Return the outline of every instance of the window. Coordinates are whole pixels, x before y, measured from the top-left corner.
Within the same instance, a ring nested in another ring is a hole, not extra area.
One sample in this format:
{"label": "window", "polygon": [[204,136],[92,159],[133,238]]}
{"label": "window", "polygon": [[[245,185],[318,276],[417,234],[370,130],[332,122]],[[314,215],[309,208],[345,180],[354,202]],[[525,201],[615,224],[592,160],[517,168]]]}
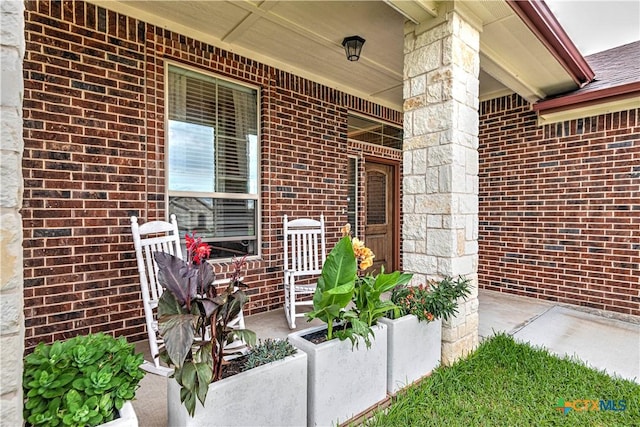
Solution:
{"label": "window", "polygon": [[259,162],[257,90],[236,84],[204,74],[170,65],[168,70],[167,133],[167,180],[169,212],[176,214],[181,234],[194,231],[212,246],[211,258],[227,258],[238,256],[258,254],[259,189],[258,174]]}
{"label": "window", "polygon": [[364,142],[388,147],[396,149],[402,149],[403,137],[403,129],[399,127],[352,114],[348,115],[348,138]]}

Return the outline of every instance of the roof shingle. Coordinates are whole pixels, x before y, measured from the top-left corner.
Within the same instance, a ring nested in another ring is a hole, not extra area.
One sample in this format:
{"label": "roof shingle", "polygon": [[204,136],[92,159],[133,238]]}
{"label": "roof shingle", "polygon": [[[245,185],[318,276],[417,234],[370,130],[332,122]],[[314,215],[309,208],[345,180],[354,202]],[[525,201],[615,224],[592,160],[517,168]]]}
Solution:
{"label": "roof shingle", "polygon": [[595,80],[573,93],[579,93],[596,90],[600,90],[640,81],[640,41],[637,41],[584,57],[595,72]]}

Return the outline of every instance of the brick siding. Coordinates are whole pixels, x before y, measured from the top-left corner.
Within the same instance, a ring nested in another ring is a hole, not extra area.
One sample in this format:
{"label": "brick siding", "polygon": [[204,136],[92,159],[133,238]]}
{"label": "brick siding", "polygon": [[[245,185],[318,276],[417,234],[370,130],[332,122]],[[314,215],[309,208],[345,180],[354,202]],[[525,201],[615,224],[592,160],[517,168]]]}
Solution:
{"label": "brick siding", "polygon": [[480,196],[479,283],[481,288],[640,316],[640,109],[609,114],[538,127],[536,115],[525,100],[514,95],[480,103]]}
{"label": "brick siding", "polygon": [[[139,215],[142,221],[165,219],[164,94],[165,64],[169,60],[260,87],[262,259],[250,262],[245,277],[251,297],[248,314],[282,307],[282,216],[318,216],[323,212],[327,220],[329,245],[338,240],[339,227],[346,221],[346,211],[347,113],[353,111],[400,125],[403,114],[175,33],[82,2],[26,1],[26,52],[24,66],[24,133],[25,145],[23,165],[25,183],[23,209],[24,235],[24,292],[27,352],[39,342],[50,342],[83,333],[105,331],[137,341],[146,337],[129,217]],[[353,146],[348,151],[362,156],[366,147]],[[217,272],[229,272],[230,264],[215,265]]]}
{"label": "brick siding", "polygon": [[[81,2],[26,1],[26,49],[24,67],[24,199],[23,203],[25,336],[27,352],[37,344],[89,332],[106,331],[135,340],[146,339],[128,216],[139,215],[142,221],[165,219],[164,94],[165,63],[169,60],[260,87],[261,159],[262,258],[250,262],[245,281],[250,285],[249,314],[283,307],[281,280],[282,215],[326,216],[329,234],[329,246],[337,240],[340,226],[345,222],[347,156],[378,156],[401,161],[401,152],[346,140],[348,113],[352,111],[397,124],[403,122],[401,113],[172,32]],[[479,278],[481,287],[630,314],[640,315],[639,271],[640,257],[640,151],[638,110],[537,127],[535,114],[525,100],[513,95],[480,104],[480,255]],[[358,199],[361,225],[365,212],[362,199]],[[228,272],[229,264],[217,264],[217,272]],[[364,184],[362,160],[358,174]]]}

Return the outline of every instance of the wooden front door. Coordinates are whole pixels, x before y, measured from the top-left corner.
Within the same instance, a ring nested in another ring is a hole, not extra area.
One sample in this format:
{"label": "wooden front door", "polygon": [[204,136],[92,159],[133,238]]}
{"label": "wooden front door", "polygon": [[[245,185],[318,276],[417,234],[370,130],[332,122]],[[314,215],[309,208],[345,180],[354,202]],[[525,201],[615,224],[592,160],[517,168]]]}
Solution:
{"label": "wooden front door", "polygon": [[365,225],[366,245],[374,252],[375,256],[373,267],[369,271],[378,273],[383,265],[386,272],[392,272],[398,268],[399,253],[397,232],[399,195],[397,171],[399,167],[395,164],[378,163],[367,159],[365,166]]}

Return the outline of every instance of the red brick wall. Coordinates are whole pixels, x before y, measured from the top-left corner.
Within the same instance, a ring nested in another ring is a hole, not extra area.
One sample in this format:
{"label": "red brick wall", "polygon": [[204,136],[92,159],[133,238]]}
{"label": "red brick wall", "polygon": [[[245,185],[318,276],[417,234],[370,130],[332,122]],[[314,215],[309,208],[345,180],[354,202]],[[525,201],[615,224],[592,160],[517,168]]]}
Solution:
{"label": "red brick wall", "polygon": [[542,126],[538,126],[536,115],[525,100],[515,95],[480,103],[480,202],[479,279],[481,288],[511,293],[627,314],[640,315],[640,109]]}
{"label": "red brick wall", "polygon": [[[326,214],[330,245],[337,240],[340,226],[347,220],[341,209],[346,208],[347,114],[351,110],[400,125],[402,114],[183,36],[83,2],[30,1],[26,3],[26,32],[24,122],[24,235],[26,346],[28,351],[39,342],[50,342],[82,333],[105,331],[135,340],[146,338],[139,288],[128,217],[138,215],[142,220],[165,219],[164,146],[164,76],[166,60],[179,62],[238,81],[261,87],[261,148],[262,258],[251,262],[245,278],[251,289],[250,313],[282,307],[282,215],[315,216]],[[217,271],[228,271],[229,265],[216,265]],[[349,151],[364,154],[356,146]]]}

